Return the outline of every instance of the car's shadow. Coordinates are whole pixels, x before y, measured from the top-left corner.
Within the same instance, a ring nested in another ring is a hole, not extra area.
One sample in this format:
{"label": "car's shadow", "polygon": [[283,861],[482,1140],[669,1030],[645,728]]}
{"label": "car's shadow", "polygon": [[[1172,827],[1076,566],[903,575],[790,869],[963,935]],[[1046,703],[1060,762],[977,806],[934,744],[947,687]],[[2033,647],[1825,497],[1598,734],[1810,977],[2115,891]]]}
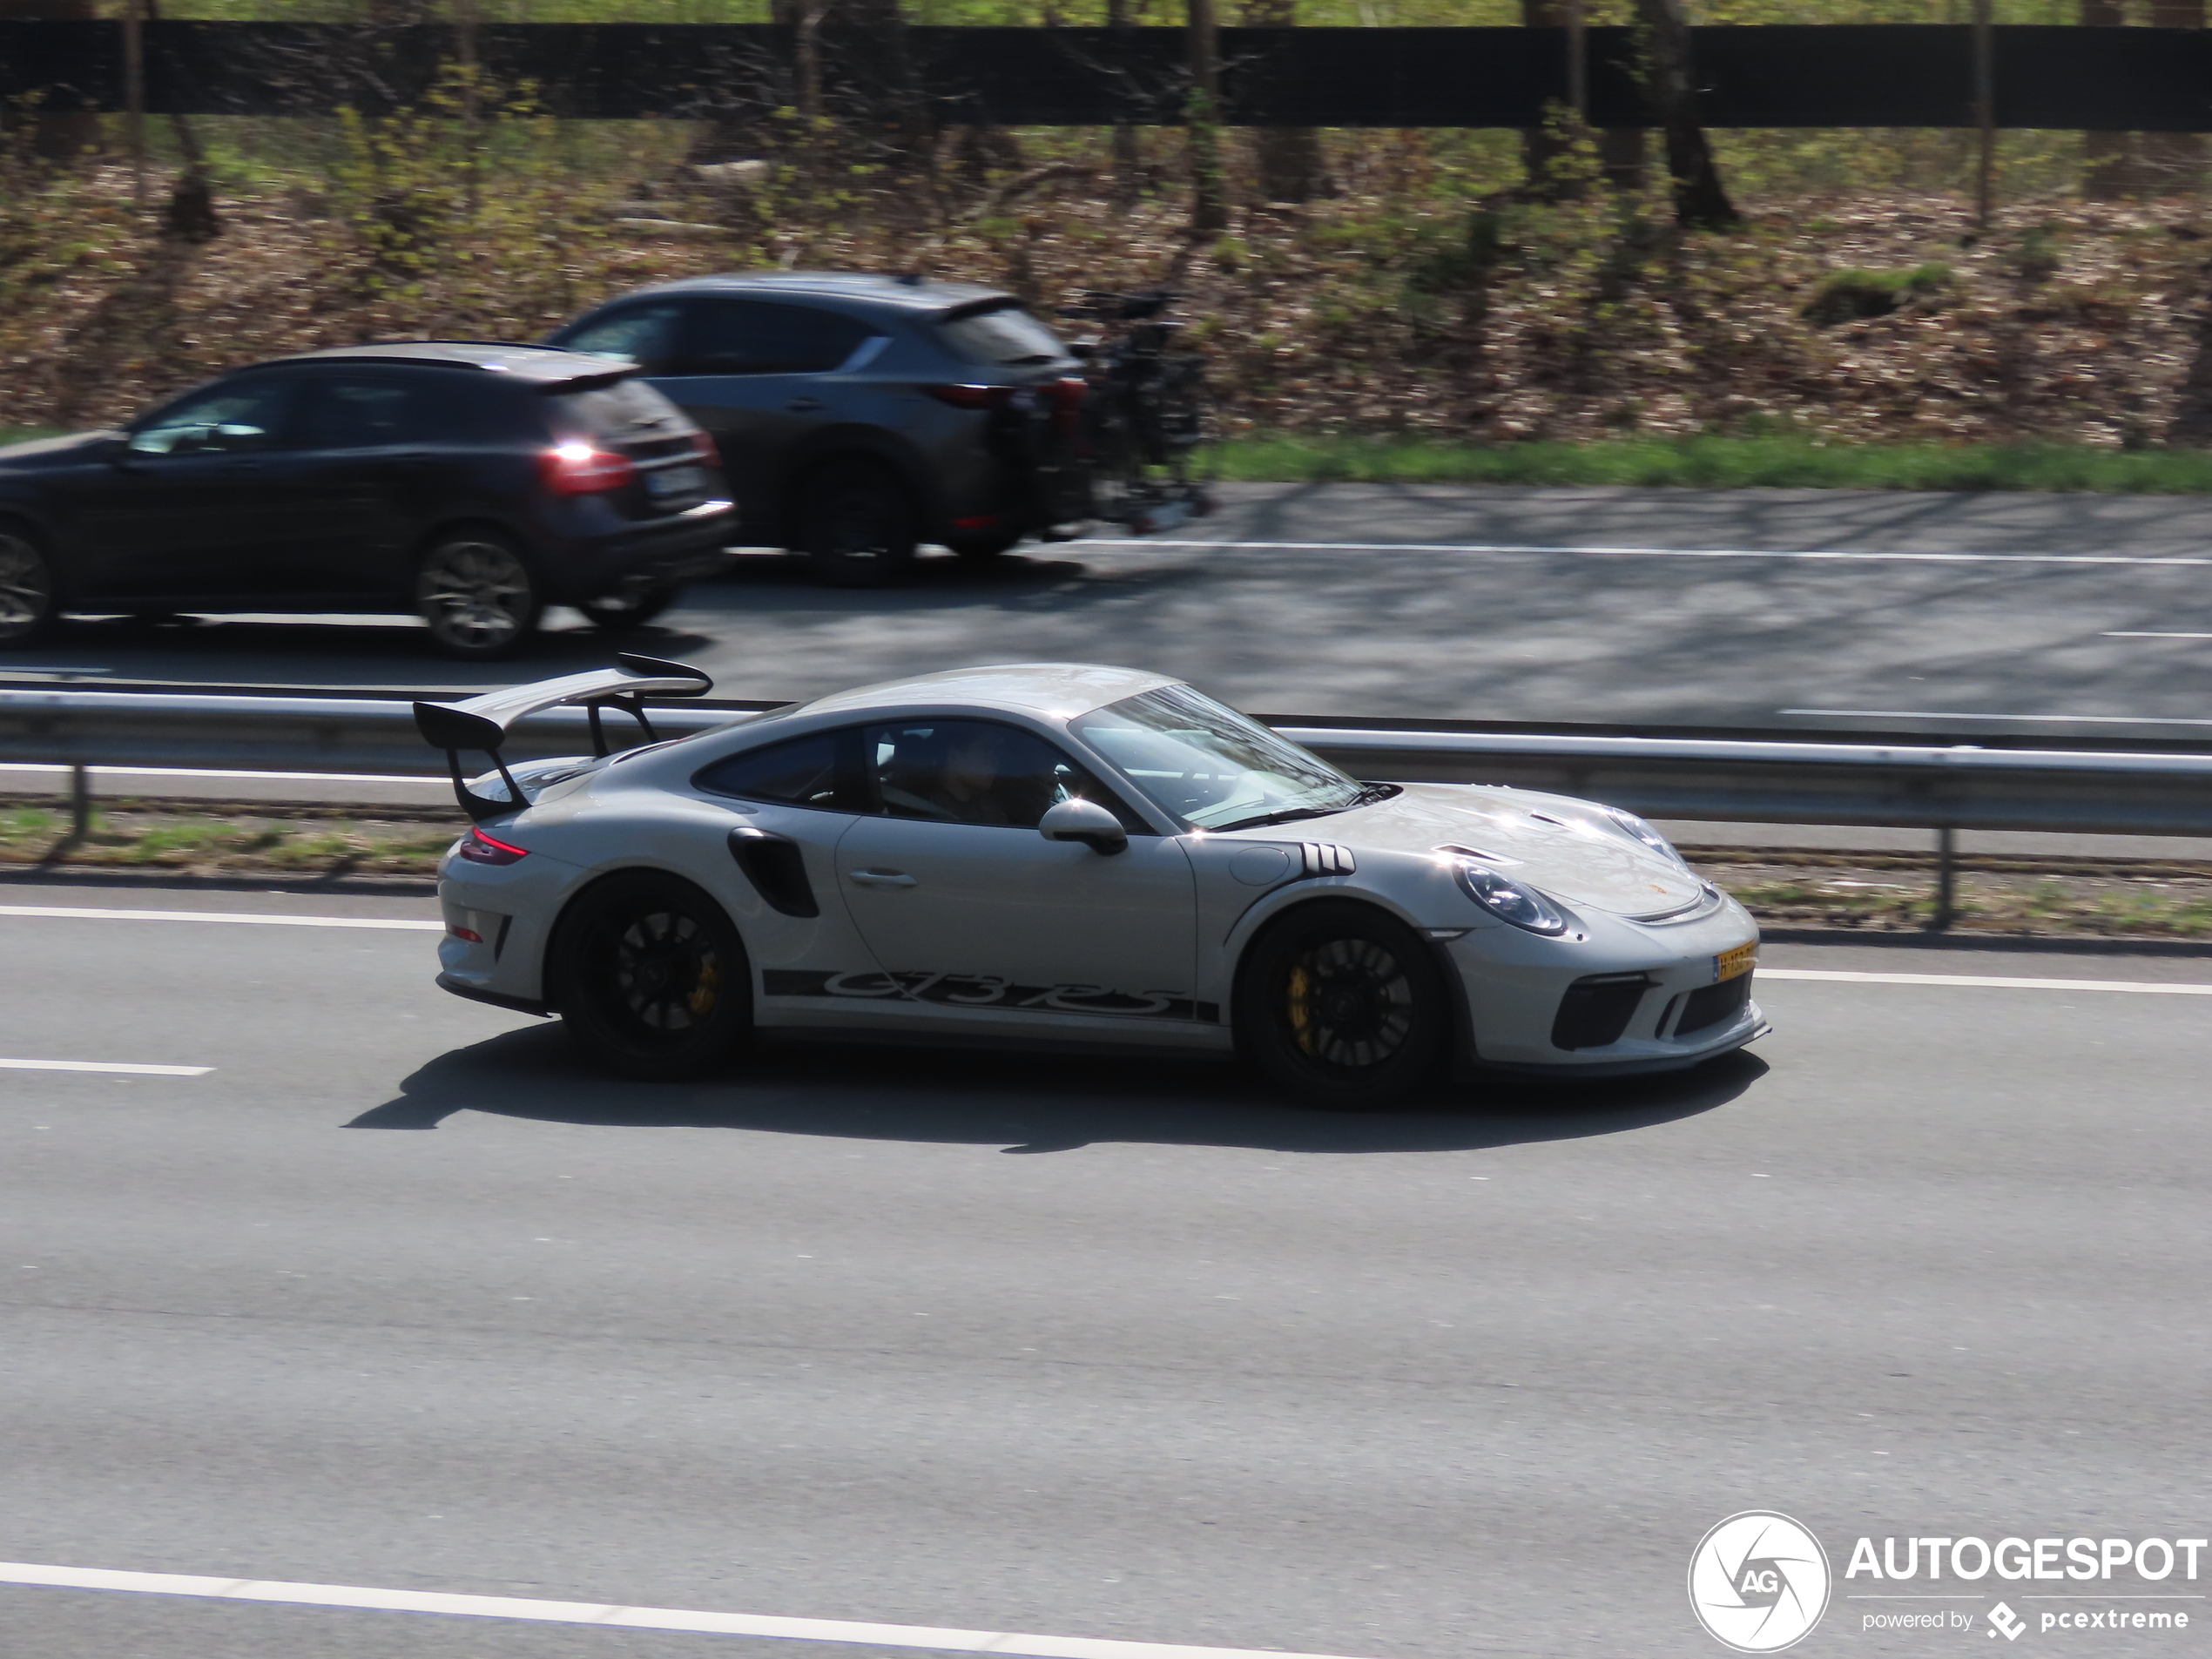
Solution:
{"label": "car's shadow", "polygon": [[402,1081],[399,1096],[352,1120],[354,1129],[429,1130],[462,1110],[559,1123],[636,1128],[703,1128],[908,1142],[995,1145],[1008,1152],[1064,1151],[1103,1142],[1240,1147],[1290,1152],[1346,1153],[1442,1151],[1622,1133],[1693,1116],[1735,1100],[1768,1069],[1757,1058],[1740,1052],[1685,1074],[1575,1085],[1501,1080],[1454,1084],[1400,1110],[1343,1115],[1286,1105],[1238,1067],[1224,1062],[786,1043],[765,1045],[725,1077],[680,1084],[629,1083],[583,1070],[561,1030],[543,1026],[516,1030],[437,1057]]}

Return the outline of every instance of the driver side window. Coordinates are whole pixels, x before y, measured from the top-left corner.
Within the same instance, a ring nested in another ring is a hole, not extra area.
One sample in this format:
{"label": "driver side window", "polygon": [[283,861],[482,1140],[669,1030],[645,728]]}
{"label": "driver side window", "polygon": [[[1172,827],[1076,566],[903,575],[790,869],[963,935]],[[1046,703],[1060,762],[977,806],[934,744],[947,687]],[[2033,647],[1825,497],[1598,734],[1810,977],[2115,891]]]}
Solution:
{"label": "driver side window", "polygon": [[215,387],[164,409],[132,432],[127,448],[134,455],[174,456],[204,454],[253,453],[274,448],[283,442],[293,389],[290,381],[265,381],[260,383],[233,383]]}
{"label": "driver side window", "polygon": [[873,789],[885,816],[1033,830],[1050,806],[1080,797],[1106,806],[1134,830],[1143,829],[1098,782],[1052,745],[1032,733],[988,720],[933,719],[871,727],[865,735],[864,750]]}

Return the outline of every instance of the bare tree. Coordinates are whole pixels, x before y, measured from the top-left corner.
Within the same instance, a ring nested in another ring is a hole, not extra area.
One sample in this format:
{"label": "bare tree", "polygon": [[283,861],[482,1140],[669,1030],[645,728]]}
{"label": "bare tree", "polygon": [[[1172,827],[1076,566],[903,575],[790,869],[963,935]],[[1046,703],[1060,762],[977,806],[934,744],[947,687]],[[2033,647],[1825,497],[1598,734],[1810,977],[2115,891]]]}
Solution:
{"label": "bare tree", "polygon": [[[1256,129],[1254,138],[1258,195],[1265,201],[1302,203],[1311,200],[1321,189],[1322,160],[1318,133],[1312,127],[1272,126]],[[1291,28],[1297,24],[1297,0],[1244,0],[1241,13],[1245,25],[1257,27]]]}
{"label": "bare tree", "polygon": [[1663,134],[1676,224],[1685,229],[1725,229],[1741,222],[1719,177],[1697,111],[1689,30],[1682,0],[1635,0],[1635,13],[1644,47],[1649,96]]}
{"label": "bare tree", "polygon": [[[2203,134],[2193,132],[2148,133],[2143,136],[2141,161],[2151,185],[2159,194],[2195,193],[2202,188],[2206,156]],[[2152,0],[2151,26],[2159,28],[2202,30],[2207,26],[2206,0]]]}
{"label": "bare tree", "polygon": [[[2136,194],[2140,188],[2134,135],[2122,132],[2091,132],[2083,133],[2082,194],[2090,199],[2112,199]],[[2078,22],[2083,27],[2117,27],[2127,22],[2121,0],[2079,0]]]}
{"label": "bare tree", "polygon": [[1190,229],[1194,235],[1217,234],[1227,227],[1227,208],[1219,146],[1221,81],[1217,17],[1213,0],[1186,0],[1189,65],[1190,82],[1186,131],[1192,187]]}

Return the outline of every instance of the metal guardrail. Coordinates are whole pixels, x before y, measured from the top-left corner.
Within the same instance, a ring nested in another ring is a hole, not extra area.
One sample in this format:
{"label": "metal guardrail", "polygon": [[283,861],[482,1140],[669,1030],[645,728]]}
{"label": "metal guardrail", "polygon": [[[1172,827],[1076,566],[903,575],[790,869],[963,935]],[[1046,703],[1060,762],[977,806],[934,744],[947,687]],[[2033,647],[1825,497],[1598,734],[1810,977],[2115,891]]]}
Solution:
{"label": "metal guardrail", "polygon": [[[1386,780],[1498,783],[1597,799],[1657,818],[1743,822],[2212,836],[2212,755],[2009,750],[1819,740],[1773,741],[1312,726],[1282,716],[1278,729],[1359,776]],[[405,700],[0,688],[0,759],[86,765],[162,766],[422,776],[438,771]],[[573,708],[532,717],[515,728],[508,757],[514,761],[588,752],[586,716]],[[682,736],[745,718],[747,706],[659,706],[651,716],[663,736]]]}

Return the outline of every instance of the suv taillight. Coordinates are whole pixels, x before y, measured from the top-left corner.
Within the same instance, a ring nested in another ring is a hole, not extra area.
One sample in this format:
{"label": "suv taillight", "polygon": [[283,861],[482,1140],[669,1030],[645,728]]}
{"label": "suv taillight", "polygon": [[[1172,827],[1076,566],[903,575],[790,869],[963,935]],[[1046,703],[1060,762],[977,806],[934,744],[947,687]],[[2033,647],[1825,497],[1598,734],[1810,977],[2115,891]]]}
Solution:
{"label": "suv taillight", "polygon": [[546,484],[558,495],[578,496],[612,490],[631,482],[637,474],[633,462],[625,455],[603,449],[586,441],[564,442],[542,453],[541,466]]}
{"label": "suv taillight", "polygon": [[964,409],[982,410],[1003,407],[1010,401],[1018,388],[1013,387],[967,384],[938,384],[921,387],[921,390],[941,401]]}
{"label": "suv taillight", "polygon": [[716,467],[720,466],[720,458],[718,448],[711,435],[704,431],[695,431],[689,435],[695,457],[703,464]]}
{"label": "suv taillight", "polygon": [[483,833],[480,828],[472,826],[455,849],[457,855],[464,860],[495,866],[512,865],[528,855],[528,850],[495,839]]}

